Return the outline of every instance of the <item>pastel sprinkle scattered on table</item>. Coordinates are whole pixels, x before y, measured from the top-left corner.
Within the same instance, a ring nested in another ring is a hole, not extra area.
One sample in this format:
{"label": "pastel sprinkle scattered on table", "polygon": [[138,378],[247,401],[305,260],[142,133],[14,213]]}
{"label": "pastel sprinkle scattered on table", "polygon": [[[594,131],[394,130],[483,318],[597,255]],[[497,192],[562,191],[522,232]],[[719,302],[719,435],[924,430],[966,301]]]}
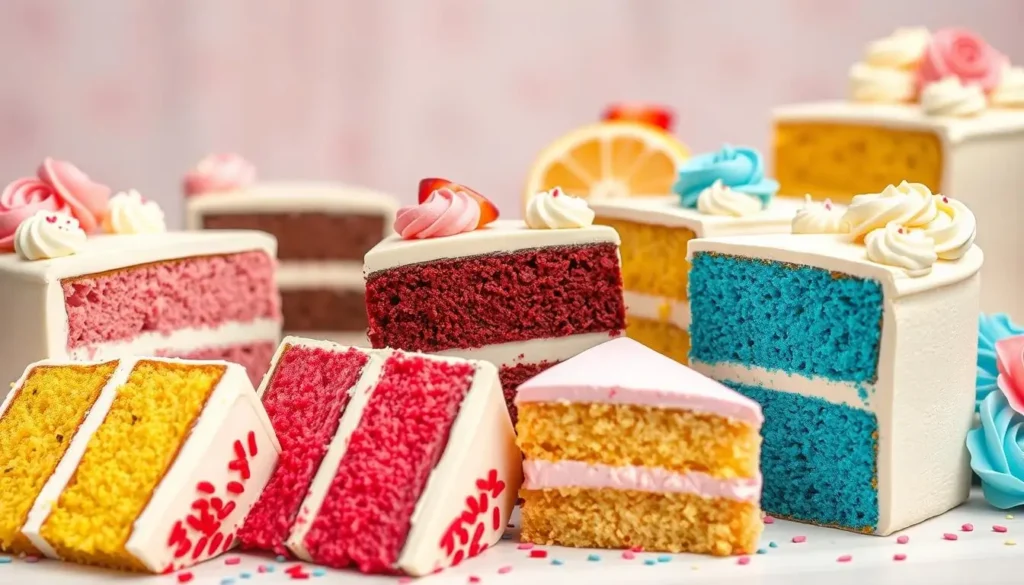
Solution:
{"label": "pastel sprinkle scattered on table", "polygon": [[956,534],[950,533],[944,533],[943,536],[944,539],[950,541],[954,541],[958,540],[958,536]]}
{"label": "pastel sprinkle scattered on table", "polygon": [[283,563],[287,561],[286,557],[282,555],[277,555],[275,558],[276,562],[281,563]]}
{"label": "pastel sprinkle scattered on table", "polygon": [[267,567],[263,565],[258,565],[257,568],[257,572],[262,574],[267,572]]}
{"label": "pastel sprinkle scattered on table", "polygon": [[1000,533],[1004,533],[1008,531],[1007,527],[1000,525],[993,525],[992,530],[995,532]]}
{"label": "pastel sprinkle scattered on table", "polygon": [[232,585],[236,582],[233,578],[229,577],[225,577],[220,581],[220,585]]}
{"label": "pastel sprinkle scattered on table", "polygon": [[556,566],[560,566],[564,564],[560,559],[552,559],[551,562],[551,564]]}
{"label": "pastel sprinkle scattered on table", "polygon": [[529,550],[533,548],[535,544],[529,543],[521,543],[517,545],[517,549],[520,550]]}
{"label": "pastel sprinkle scattered on table", "polygon": [[975,529],[974,528],[973,524],[969,523],[966,523],[962,525],[961,530],[965,532],[971,532]]}
{"label": "pastel sprinkle scattered on table", "polygon": [[740,565],[748,565],[750,562],[750,557],[746,556],[742,556],[737,559],[737,564]]}
{"label": "pastel sprinkle scattered on table", "polygon": [[906,559],[907,558],[906,554],[900,553],[896,553],[898,554],[894,554],[893,559],[895,561],[902,561]]}
{"label": "pastel sprinkle scattered on table", "polygon": [[909,541],[909,536],[905,535],[899,535],[896,540],[898,544],[907,544]]}
{"label": "pastel sprinkle scattered on table", "polygon": [[241,558],[236,556],[232,556],[232,557],[225,558],[224,563],[226,565],[237,565],[241,562]]}
{"label": "pastel sprinkle scattered on table", "polygon": [[9,557],[0,557],[0,564],[8,564],[12,562],[12,559]]}
{"label": "pastel sprinkle scattered on table", "polygon": [[400,585],[404,585],[412,582],[412,579],[409,577],[402,577],[397,580]]}
{"label": "pastel sprinkle scattered on table", "polygon": [[629,549],[631,552],[638,553],[643,551],[643,547],[639,546],[634,546]]}
{"label": "pastel sprinkle scattered on table", "polygon": [[497,570],[498,574],[506,574],[512,571],[513,566],[502,566]]}
{"label": "pastel sprinkle scattered on table", "polygon": [[35,563],[39,562],[40,558],[37,556],[33,555],[29,555],[24,558],[25,562],[30,563]]}
{"label": "pastel sprinkle scattered on table", "polygon": [[773,524],[775,520],[772,516],[768,515],[763,519],[764,524],[769,525]]}
{"label": "pastel sprinkle scattered on table", "polygon": [[1007,514],[1006,517],[1006,519],[1012,519],[1015,517],[1011,514]]}
{"label": "pastel sprinkle scattered on table", "polygon": [[792,538],[792,542],[797,544],[806,542],[806,536],[799,535]]}
{"label": "pastel sprinkle scattered on table", "polygon": [[263,567],[267,573],[273,573],[276,569],[274,565],[267,565]]}
{"label": "pastel sprinkle scattered on table", "polygon": [[531,550],[529,554],[529,558],[546,558],[549,552],[545,550],[537,550]]}
{"label": "pastel sprinkle scattered on table", "polygon": [[587,560],[590,561],[600,561],[601,557],[597,554],[592,554],[594,553],[587,555]]}
{"label": "pastel sprinkle scattered on table", "polygon": [[242,572],[239,576],[243,579],[250,579],[252,575],[250,573],[246,572]]}
{"label": "pastel sprinkle scattered on table", "polygon": [[622,553],[622,558],[624,559],[631,560],[635,558],[635,553],[631,551],[627,550]]}
{"label": "pastel sprinkle scattered on table", "polygon": [[756,550],[756,554],[766,554],[767,552],[767,550],[763,548],[760,548]]}
{"label": "pastel sprinkle scattered on table", "polygon": [[1016,542],[1013,540],[1007,540],[1003,543],[1007,546],[1012,546],[1016,545]]}
{"label": "pastel sprinkle scattered on table", "polygon": [[191,572],[185,571],[177,575],[177,581],[180,583],[186,583],[191,582],[194,576]]}
{"label": "pastel sprinkle scattered on table", "polygon": [[777,548],[778,546],[778,544],[774,541],[770,541],[768,546],[771,548]]}
{"label": "pastel sprinkle scattered on table", "polygon": [[321,568],[316,568],[318,569],[314,569],[312,573],[314,577],[321,577],[327,574],[325,570]]}
{"label": "pastel sprinkle scattered on table", "polygon": [[842,555],[837,558],[837,562],[843,563],[852,561],[852,555],[847,554],[843,554],[845,555]]}
{"label": "pastel sprinkle scattered on table", "polygon": [[657,564],[655,563],[657,562],[653,559],[646,559],[642,562],[644,562],[644,564],[649,566]]}
{"label": "pastel sprinkle scattered on table", "polygon": [[472,575],[468,577],[468,582],[471,583],[480,583],[480,578]]}
{"label": "pastel sprinkle scattered on table", "polygon": [[662,563],[666,563],[671,561],[672,557],[669,555],[661,555],[656,558],[657,562]]}

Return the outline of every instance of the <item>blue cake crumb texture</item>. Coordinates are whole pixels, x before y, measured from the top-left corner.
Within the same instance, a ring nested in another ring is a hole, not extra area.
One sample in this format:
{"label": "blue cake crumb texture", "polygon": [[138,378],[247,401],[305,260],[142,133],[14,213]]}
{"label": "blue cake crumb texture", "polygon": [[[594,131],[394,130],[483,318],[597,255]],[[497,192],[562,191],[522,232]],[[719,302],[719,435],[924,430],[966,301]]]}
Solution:
{"label": "blue cake crumb texture", "polygon": [[873,413],[813,397],[723,381],[723,383],[759,403],[764,413],[761,471],[764,477],[762,507],[770,514],[821,525],[841,527],[854,530],[876,529],[878,521],[878,501],[876,483],[877,439],[877,421]]}
{"label": "blue cake crumb texture", "polygon": [[707,363],[732,362],[811,377],[861,384],[874,382],[876,377],[883,305],[882,287],[877,281],[844,276],[838,277],[823,269],[719,254],[699,253],[693,257],[689,279],[691,358]]}

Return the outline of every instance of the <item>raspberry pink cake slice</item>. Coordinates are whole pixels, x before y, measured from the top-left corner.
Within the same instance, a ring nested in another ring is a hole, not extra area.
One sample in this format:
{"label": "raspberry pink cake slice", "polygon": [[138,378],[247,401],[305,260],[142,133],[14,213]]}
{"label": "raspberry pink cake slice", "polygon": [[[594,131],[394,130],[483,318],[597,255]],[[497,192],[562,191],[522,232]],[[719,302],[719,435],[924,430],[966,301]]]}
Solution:
{"label": "raspberry pink cake slice", "polygon": [[625,326],[625,308],[619,254],[619,235],[610,227],[592,225],[594,214],[583,200],[562,194],[558,189],[536,195],[524,221],[498,221],[481,226],[480,196],[461,186],[450,185],[434,190],[420,205],[401,209],[395,223],[396,232],[365,255],[370,342],[374,346],[485,360],[497,365],[513,421],[516,415],[512,401],[517,385],[545,369],[620,334]]}
{"label": "raspberry pink cake slice", "polygon": [[[36,217],[42,225],[25,225],[25,248],[18,254],[0,254],[0,288],[3,292],[0,320],[8,331],[18,333],[0,337],[0,380],[16,380],[24,364],[44,359],[107,360],[130,355],[149,355],[198,359],[221,359],[245,365],[251,380],[258,383],[265,372],[281,335],[280,301],[275,278],[276,241],[269,235],[251,231],[174,232],[83,237],[70,248],[72,232],[53,232],[49,223]],[[70,254],[53,258],[34,254],[54,250]],[[70,219],[56,213],[60,224]]]}
{"label": "raspberry pink cake slice", "polygon": [[499,539],[512,512],[521,478],[521,461],[495,367],[486,362],[385,350],[366,350],[288,336],[281,345],[260,393],[282,444],[281,463],[239,535],[244,545],[283,552],[286,548],[303,560],[334,567],[355,566],[363,572],[424,575],[481,553]]}

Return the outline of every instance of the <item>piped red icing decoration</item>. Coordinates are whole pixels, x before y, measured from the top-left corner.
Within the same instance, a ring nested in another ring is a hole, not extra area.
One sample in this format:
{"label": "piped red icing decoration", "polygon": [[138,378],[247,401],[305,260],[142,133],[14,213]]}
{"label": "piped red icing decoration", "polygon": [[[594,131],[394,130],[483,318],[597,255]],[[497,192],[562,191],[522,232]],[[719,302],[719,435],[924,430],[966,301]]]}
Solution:
{"label": "piped red icing decoration", "polygon": [[464,192],[474,199],[480,207],[480,219],[476,228],[482,227],[496,220],[500,214],[498,208],[487,198],[475,190],[464,185],[440,178],[425,178],[420,181],[418,189],[418,202],[422,204],[429,198],[432,193],[441,189]]}
{"label": "piped red icing decoration", "polygon": [[244,440],[236,440],[233,444],[233,457],[228,466],[228,475],[237,475],[241,479],[229,481],[220,496],[216,495],[218,491],[214,483],[207,480],[198,481],[195,488],[197,496],[190,505],[190,513],[183,519],[176,520],[168,536],[167,544],[176,560],[188,558],[195,562],[204,556],[213,556],[227,551],[234,542],[234,532],[222,532],[223,523],[238,506],[232,498],[244,491],[244,482],[249,478],[249,458],[257,454],[257,445],[255,432],[250,430]]}
{"label": "piped red icing decoration", "polygon": [[481,541],[490,526],[490,530],[498,530],[501,525],[501,511],[498,498],[504,492],[506,485],[504,481],[500,480],[496,469],[491,469],[486,477],[478,479],[475,484],[478,492],[475,496],[467,497],[463,510],[449,525],[443,534],[439,544],[454,567],[465,559],[476,556],[486,550],[488,545]]}
{"label": "piped red icing decoration", "polygon": [[71,214],[77,219],[83,231],[93,233],[99,228],[102,217],[106,212],[112,189],[105,185],[94,181],[74,165],[68,162],[47,157],[40,165],[37,172],[39,179],[54,190],[59,200],[69,208]]}
{"label": "piped red icing decoration", "polygon": [[642,123],[657,127],[668,132],[672,130],[675,115],[669,107],[654,104],[636,103],[618,103],[608,106],[602,116],[603,121],[625,121]]}
{"label": "piped red icing decoration", "polygon": [[998,372],[997,385],[1006,397],[1011,408],[1018,413],[1024,414],[1024,335],[1019,335],[997,341],[995,345],[997,360]]}
{"label": "piped red icing decoration", "polygon": [[0,194],[0,252],[12,251],[14,247],[14,235],[19,225],[26,219],[33,216],[37,211],[48,211],[67,214],[71,213],[69,206],[57,196],[56,191],[49,185],[34,177],[24,177],[15,180],[6,186]]}
{"label": "piped red icing decoration", "polygon": [[973,84],[978,85],[986,92],[990,92],[998,86],[1008,59],[979,36],[972,32],[962,29],[950,28],[940,30],[933,33],[923,56],[917,72],[919,89],[951,76],[958,78],[963,85]]}
{"label": "piped red icing decoration", "polygon": [[404,239],[421,239],[451,236],[472,231],[477,228],[480,218],[480,208],[472,197],[463,191],[453,191],[446,187],[433,192],[424,202],[418,205],[403,207],[397,212],[394,227],[395,231]]}
{"label": "piped red icing decoration", "polygon": [[215,153],[207,156],[198,163],[196,167],[187,173],[184,179],[184,194],[189,197],[205,193],[231,191],[249,186],[256,181],[256,171],[254,165],[236,153]]}

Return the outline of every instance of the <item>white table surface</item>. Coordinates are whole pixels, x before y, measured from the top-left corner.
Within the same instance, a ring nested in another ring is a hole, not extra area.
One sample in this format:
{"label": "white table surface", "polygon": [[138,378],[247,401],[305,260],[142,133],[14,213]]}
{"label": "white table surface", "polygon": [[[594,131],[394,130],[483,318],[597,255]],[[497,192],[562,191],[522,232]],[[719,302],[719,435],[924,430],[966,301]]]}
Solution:
{"label": "white table surface", "polygon": [[[624,559],[622,551],[535,547],[548,553],[546,558],[530,558],[530,551],[518,548],[518,529],[511,529],[499,545],[481,555],[443,573],[412,581],[416,585],[458,585],[474,582],[497,585],[529,585],[579,583],[598,585],[700,583],[794,585],[825,583],[829,585],[899,583],[1011,583],[1024,584],[1024,509],[1016,510],[1016,518],[988,506],[976,490],[970,502],[946,514],[899,533],[909,537],[909,543],[897,544],[897,535],[882,538],[780,521],[767,526],[760,541],[765,554],[750,555],[748,564],[741,565],[736,557],[718,558],[693,555],[665,555],[638,552],[633,559]],[[295,581],[284,571],[298,564],[255,555],[231,553],[192,568],[191,585],[219,585],[232,578],[233,585],[266,585],[305,582],[315,585],[396,585],[399,577],[368,577],[352,571],[323,571],[322,575],[314,574],[318,567],[305,566],[309,581]],[[79,585],[107,583],[178,584],[178,575],[149,576],[121,573],[44,560],[34,563],[16,559],[0,566],[0,584]],[[793,536],[806,536],[806,543],[792,543]],[[237,566],[224,563],[230,557],[240,557]],[[1008,528],[1006,533],[993,532],[994,524]],[[946,532],[958,536],[954,542],[943,538]],[[973,524],[973,532],[961,529],[965,523]],[[852,557],[848,562],[837,561],[843,554]],[[893,560],[900,553],[907,555],[904,561]],[[589,554],[598,554],[600,560],[588,560]]]}

